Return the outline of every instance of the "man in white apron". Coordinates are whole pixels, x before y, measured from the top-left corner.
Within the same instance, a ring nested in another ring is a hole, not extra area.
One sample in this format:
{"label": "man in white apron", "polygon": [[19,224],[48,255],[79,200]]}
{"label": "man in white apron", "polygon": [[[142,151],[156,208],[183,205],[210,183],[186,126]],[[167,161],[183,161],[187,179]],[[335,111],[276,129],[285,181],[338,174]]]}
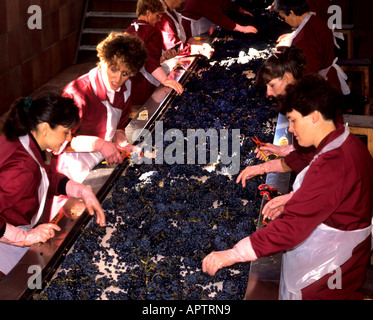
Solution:
{"label": "man in white apron", "polygon": [[[280,291],[280,299],[362,299],[359,289],[365,280],[366,270],[372,247],[373,177],[373,160],[365,145],[354,135],[350,134],[347,128],[333,121],[341,98],[320,75],[306,75],[298,83],[287,88],[287,94],[280,103],[281,113],[286,113],[290,125],[289,129],[294,135],[301,146],[314,146],[316,150],[315,156],[308,167],[298,175],[293,187],[294,193],[287,202],[281,215],[267,226],[237,243],[233,249],[209,254],[203,261],[203,270],[213,276],[220,268],[229,266],[237,262],[251,261],[261,257],[285,251],[283,255]],[[334,285],[335,274],[341,277],[338,281],[341,285]]]}

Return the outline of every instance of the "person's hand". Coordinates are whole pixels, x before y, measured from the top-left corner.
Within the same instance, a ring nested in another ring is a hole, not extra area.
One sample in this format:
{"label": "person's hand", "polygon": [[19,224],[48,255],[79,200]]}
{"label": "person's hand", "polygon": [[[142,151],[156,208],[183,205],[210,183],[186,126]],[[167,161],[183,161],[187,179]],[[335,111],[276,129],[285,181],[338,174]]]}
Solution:
{"label": "person's hand", "polygon": [[69,180],[66,185],[66,193],[69,197],[78,198],[83,200],[87,208],[87,210],[90,215],[94,215],[96,213],[97,217],[96,218],[96,222],[101,226],[105,226],[106,222],[105,215],[102,208],[96,197],[92,191],[91,188],[84,185],[76,182],[72,180]]}
{"label": "person's hand", "polygon": [[135,164],[136,163],[141,163],[142,157],[143,157],[143,153],[142,148],[139,147],[134,145],[131,145],[128,141],[123,131],[121,130],[117,130],[116,134],[114,139],[116,147],[120,150],[125,154],[131,154],[131,158],[134,159]]}
{"label": "person's hand", "polygon": [[209,59],[210,59],[214,52],[214,50],[208,43],[204,43],[202,44],[192,44],[191,47],[191,55],[199,54],[204,56]]}
{"label": "person's hand", "polygon": [[276,47],[289,47],[291,44],[291,39],[293,35],[293,33],[289,33],[279,36],[279,37],[276,42],[277,42]]}
{"label": "person's hand", "polygon": [[254,34],[258,33],[258,31],[255,27],[251,26],[244,26],[237,24],[236,23],[236,27],[232,30],[244,33],[256,33]]}
{"label": "person's hand", "polygon": [[214,276],[219,269],[230,266],[240,261],[237,257],[233,252],[233,248],[228,250],[220,251],[216,251],[212,252],[203,259],[202,266],[202,270],[212,276]]}
{"label": "person's hand", "polygon": [[108,166],[112,164],[118,163],[122,163],[123,159],[119,151],[116,146],[111,142],[107,141],[103,141],[99,149],[99,151],[105,159],[106,163]]}
{"label": "person's hand", "polygon": [[275,219],[283,212],[285,204],[292,198],[293,194],[293,192],[289,192],[291,193],[285,195],[279,196],[274,198],[268,202],[266,204],[263,208],[262,213],[264,221],[266,219],[274,220]]}
{"label": "person's hand", "polygon": [[278,156],[279,157],[284,157],[294,150],[294,147],[291,145],[280,146],[274,145],[270,143],[266,143],[266,145],[261,147],[260,146],[260,151],[257,147],[254,152],[255,154],[256,152],[256,158],[263,160],[265,160],[263,157],[262,153],[267,157],[274,154]]}
{"label": "person's hand", "polygon": [[239,13],[246,15],[248,15],[252,17],[253,17],[255,16],[251,13],[247,11],[241,7],[239,9]]}
{"label": "person's hand", "polygon": [[182,94],[183,92],[183,87],[180,83],[175,80],[169,79],[167,78],[162,84],[167,87],[169,87],[173,89],[178,93],[176,94]]}
{"label": "person's hand", "polygon": [[0,242],[2,242],[16,246],[22,247],[26,247],[38,243],[43,243],[55,236],[55,231],[61,231],[60,227],[55,224],[51,223],[47,223],[39,225],[33,229],[29,231],[25,231],[12,225],[7,223],[4,235],[0,238]]}
{"label": "person's hand", "polygon": [[238,176],[236,180],[236,183],[241,183],[244,188],[246,187],[246,180],[247,180],[258,175],[262,175],[265,173],[266,173],[264,166],[264,164],[260,164],[260,165],[249,166],[244,169]]}

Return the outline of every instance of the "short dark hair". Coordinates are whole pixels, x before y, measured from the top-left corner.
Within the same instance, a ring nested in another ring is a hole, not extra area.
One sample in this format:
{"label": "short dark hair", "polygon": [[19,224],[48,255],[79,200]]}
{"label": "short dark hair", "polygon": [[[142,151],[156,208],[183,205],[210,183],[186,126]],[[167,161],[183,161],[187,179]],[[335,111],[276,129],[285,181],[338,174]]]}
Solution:
{"label": "short dark hair", "polygon": [[282,78],[286,72],[289,72],[294,78],[296,80],[300,79],[305,73],[306,69],[306,57],[301,49],[299,49],[294,46],[290,47],[285,47],[277,48],[278,52],[275,53],[264,62],[259,69],[256,80],[256,83],[260,86],[264,86],[272,80],[276,78]]}
{"label": "short dark hair", "polygon": [[335,121],[338,115],[338,113],[342,104],[342,95],[327,82],[324,78],[317,74],[307,74],[293,84],[289,84],[286,88],[286,94],[277,97],[279,113],[285,114],[295,110],[302,114],[302,116],[306,116],[315,111],[319,111],[325,120],[331,120]]}
{"label": "short dark hair", "polygon": [[291,10],[293,11],[295,15],[300,16],[307,12],[309,12],[309,7],[307,1],[308,0],[275,0],[274,8],[276,12],[283,11],[287,17],[289,15]]}
{"label": "short dark hair", "polygon": [[2,130],[8,141],[14,141],[19,137],[27,134],[36,128],[39,123],[47,122],[53,130],[60,125],[67,128],[73,128],[77,126],[80,120],[78,107],[75,104],[74,100],[70,98],[64,97],[54,93],[47,93],[35,99],[31,100],[31,98],[19,98],[12,106],[6,119]]}

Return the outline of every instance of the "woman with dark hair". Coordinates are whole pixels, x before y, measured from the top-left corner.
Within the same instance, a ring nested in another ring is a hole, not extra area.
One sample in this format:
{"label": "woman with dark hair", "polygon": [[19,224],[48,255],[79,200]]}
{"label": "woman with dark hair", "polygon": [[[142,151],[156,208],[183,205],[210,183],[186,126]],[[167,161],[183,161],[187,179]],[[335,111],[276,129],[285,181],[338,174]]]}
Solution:
{"label": "woman with dark hair", "polygon": [[306,58],[302,50],[301,50],[294,46],[290,47],[286,47],[278,48],[276,52],[265,61],[259,68],[256,80],[257,85],[267,87],[267,96],[277,97],[279,95],[284,93],[287,85],[301,78],[306,73]]}
{"label": "woman with dark hair", "polygon": [[[256,81],[258,85],[267,87],[267,96],[277,97],[284,94],[287,86],[302,78],[305,73],[306,65],[306,58],[302,51],[293,46],[291,47],[283,47],[264,62],[259,69]],[[241,183],[244,188],[246,185],[246,180],[258,175],[273,172],[293,171],[298,172],[306,166],[313,156],[314,148],[303,148],[297,145],[296,140],[295,143],[282,146],[278,146],[268,143],[259,149],[254,150],[258,158],[264,160],[262,153],[267,157],[273,153],[283,158],[268,161],[262,164],[253,166],[249,166],[242,171],[237,178],[237,183]]]}
{"label": "woman with dark hair", "polygon": [[[161,32],[155,26],[161,19],[166,10],[166,6],[162,0],[138,0],[137,7],[136,13],[138,18],[133,21],[126,31],[130,34],[135,35],[141,39],[145,44],[147,50],[148,56],[144,66],[140,71],[133,79],[132,100],[134,105],[140,105],[146,102],[158,86],[163,85],[172,88],[179,94],[183,93],[183,88],[181,84],[174,79],[170,79],[160,64],[165,60],[176,56],[177,51],[170,55],[166,52],[162,54],[163,40]],[[170,49],[168,51],[176,51]]]}
{"label": "woman with dark hair", "polygon": [[7,274],[25,253],[30,245],[44,242],[53,237],[60,228],[54,223],[44,223],[37,225],[41,220],[45,205],[47,194],[55,195],[62,194],[70,197],[81,198],[85,201],[88,210],[92,215],[97,212],[97,221],[101,226],[105,225],[105,218],[102,208],[90,188],[69,179],[62,174],[55,171],[45,163],[45,150],[58,151],[65,142],[71,140],[71,131],[79,122],[79,111],[72,99],[66,98],[53,94],[48,94],[34,100],[30,98],[20,99],[13,105],[4,124],[3,133],[0,137],[1,148],[0,153],[0,273]]}
{"label": "woman with dark hair", "polygon": [[289,131],[293,133],[301,146],[307,147],[312,146],[316,148],[315,156],[308,166],[298,174],[293,185],[294,193],[281,212],[266,227],[239,241],[232,249],[210,253],[202,262],[203,271],[213,275],[220,269],[238,262],[251,261],[283,251],[279,297],[285,299],[362,299],[361,287],[366,277],[366,270],[372,247],[373,177],[373,160],[367,148],[359,138],[349,132],[348,128],[334,121],[341,101],[341,95],[319,75],[309,74],[297,82],[287,87],[285,96],[279,100],[281,113],[286,114],[290,124]]}
{"label": "woman with dark hair", "polygon": [[331,85],[345,95],[351,93],[346,81],[347,77],[341,69],[336,63],[338,59],[335,57],[334,40],[333,32],[328,26],[326,22],[309,10],[307,0],[275,0],[274,8],[282,19],[290,26],[296,29],[291,34],[282,35],[278,40],[280,46],[289,46],[294,45],[303,51],[307,59],[307,73],[318,73],[324,77]]}

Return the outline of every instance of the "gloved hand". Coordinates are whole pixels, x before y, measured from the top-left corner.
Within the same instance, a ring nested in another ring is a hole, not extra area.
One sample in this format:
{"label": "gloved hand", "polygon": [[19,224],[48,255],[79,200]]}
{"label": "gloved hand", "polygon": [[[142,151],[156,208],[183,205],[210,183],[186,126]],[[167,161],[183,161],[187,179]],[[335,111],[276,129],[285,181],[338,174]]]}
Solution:
{"label": "gloved hand", "polygon": [[36,243],[43,243],[55,236],[55,231],[61,231],[60,227],[52,223],[48,223],[39,225],[33,229],[29,231],[25,231],[10,224],[6,223],[6,228],[4,234],[0,239],[0,242],[6,243],[12,245],[21,247],[25,247],[30,246]]}
{"label": "gloved hand", "polygon": [[236,180],[236,184],[241,182],[243,187],[247,186],[246,185],[246,180],[258,175],[262,175],[266,173],[275,172],[284,172],[284,170],[281,163],[281,159],[274,159],[276,160],[271,160],[261,164],[253,166],[249,166],[242,171],[238,176]]}
{"label": "gloved hand", "polygon": [[244,26],[237,24],[236,24],[235,28],[232,30],[244,33],[258,33],[258,31],[255,27],[251,26]]}
{"label": "gloved hand", "polygon": [[[293,145],[278,146],[268,143],[267,142],[265,146],[260,147],[260,151],[262,151],[265,156],[267,157],[270,155],[275,154],[280,157],[284,157],[294,150],[294,149]],[[256,152],[256,158],[258,158],[262,160],[265,160],[257,147],[254,152],[255,154]]]}
{"label": "gloved hand", "polygon": [[240,262],[240,258],[234,253],[233,249],[229,249],[229,250],[220,251],[216,251],[212,252],[204,258],[202,264],[202,268],[203,272],[207,272],[209,275],[214,276],[218,270],[222,269],[221,268],[230,266],[238,262]]}
{"label": "gloved hand", "polygon": [[105,216],[102,208],[96,197],[92,191],[90,187],[85,186],[72,180],[69,180],[66,185],[66,193],[69,197],[80,198],[85,202],[88,211],[90,215],[97,214],[96,221],[100,226],[105,226],[106,224]]}
{"label": "gloved hand", "polygon": [[273,220],[277,218],[283,211],[285,205],[292,197],[294,193],[293,191],[288,194],[287,194],[280,196],[274,198],[268,202],[267,202],[262,211],[263,219],[269,219]]}
{"label": "gloved hand", "polygon": [[122,163],[123,159],[119,151],[116,147],[114,143],[101,139],[94,145],[97,147],[97,151],[99,151],[105,159],[106,163],[108,166],[112,164],[118,163]]}
{"label": "gloved hand", "polygon": [[252,247],[250,237],[246,237],[238,242],[232,249],[222,251],[212,252],[204,258],[202,264],[202,268],[203,272],[206,272],[212,276],[221,268],[230,266],[236,263],[241,262],[252,261],[258,259]]}
{"label": "gloved hand", "polygon": [[129,153],[131,154],[131,158],[134,159],[135,164],[136,163],[141,163],[141,162],[143,155],[142,149],[140,147],[129,144],[129,143],[123,131],[118,129],[114,138],[114,142],[117,148],[125,153],[125,154]]}

